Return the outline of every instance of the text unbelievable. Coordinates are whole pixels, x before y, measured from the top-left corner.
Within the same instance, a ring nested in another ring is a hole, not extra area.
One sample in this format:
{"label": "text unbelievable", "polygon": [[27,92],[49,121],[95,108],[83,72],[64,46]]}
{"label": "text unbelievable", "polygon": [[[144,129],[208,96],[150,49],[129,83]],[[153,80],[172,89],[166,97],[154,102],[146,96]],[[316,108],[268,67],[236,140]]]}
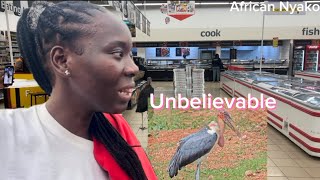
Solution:
{"label": "text unbelievable", "polygon": [[272,109],[276,109],[276,100],[271,97],[265,99],[263,94],[261,94],[259,99],[248,94],[248,98],[238,97],[240,98],[232,98],[230,99],[217,97],[213,99],[211,94],[207,95],[203,94],[201,99],[196,97],[189,99],[178,94],[178,98],[170,97],[166,97],[162,94],[160,94],[160,101],[158,105],[155,105],[155,98],[153,94],[150,94],[150,101],[151,105],[155,110],[164,109],[162,108],[170,109],[171,103],[173,109],[184,109],[182,110],[190,109],[190,107],[194,109],[211,109],[213,108],[218,109],[222,109],[226,107],[230,109],[234,107],[241,109],[259,109],[257,108],[265,109],[263,108]]}

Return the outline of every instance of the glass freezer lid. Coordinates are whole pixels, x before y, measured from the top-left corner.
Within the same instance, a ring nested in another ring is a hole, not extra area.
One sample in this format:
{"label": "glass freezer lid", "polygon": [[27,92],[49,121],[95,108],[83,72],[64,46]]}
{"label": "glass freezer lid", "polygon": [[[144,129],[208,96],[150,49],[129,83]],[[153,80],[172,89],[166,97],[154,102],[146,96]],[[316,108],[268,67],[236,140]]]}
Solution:
{"label": "glass freezer lid", "polygon": [[294,96],[294,98],[302,101],[305,103],[315,106],[319,108],[320,106],[320,94],[298,94]]}

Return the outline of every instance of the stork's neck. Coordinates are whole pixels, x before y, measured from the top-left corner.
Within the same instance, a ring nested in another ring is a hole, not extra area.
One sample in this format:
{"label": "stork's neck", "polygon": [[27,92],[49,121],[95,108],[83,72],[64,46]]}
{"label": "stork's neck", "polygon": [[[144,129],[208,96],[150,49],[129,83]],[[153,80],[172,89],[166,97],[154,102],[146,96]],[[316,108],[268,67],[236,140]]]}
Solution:
{"label": "stork's neck", "polygon": [[212,135],[216,133],[216,131],[217,133],[216,128],[208,128],[207,132]]}

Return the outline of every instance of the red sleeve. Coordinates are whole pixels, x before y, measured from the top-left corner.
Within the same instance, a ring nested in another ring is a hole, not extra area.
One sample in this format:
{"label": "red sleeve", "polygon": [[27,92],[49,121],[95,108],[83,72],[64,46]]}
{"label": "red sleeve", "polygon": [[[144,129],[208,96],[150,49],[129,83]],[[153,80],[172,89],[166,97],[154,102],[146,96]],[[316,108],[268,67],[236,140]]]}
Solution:
{"label": "red sleeve", "polygon": [[[139,142],[131,128],[127,122],[121,114],[116,114],[112,115],[108,114],[104,114],[109,121],[117,130],[120,134],[134,150],[137,154],[140,160],[144,170],[147,176],[148,180],[155,180],[157,179],[156,175],[148,158],[144,150],[141,146]],[[111,179],[114,180],[126,180],[131,179],[127,175],[117,163],[111,155],[105,148],[102,144],[94,139],[94,154],[95,158],[102,168],[108,172]]]}

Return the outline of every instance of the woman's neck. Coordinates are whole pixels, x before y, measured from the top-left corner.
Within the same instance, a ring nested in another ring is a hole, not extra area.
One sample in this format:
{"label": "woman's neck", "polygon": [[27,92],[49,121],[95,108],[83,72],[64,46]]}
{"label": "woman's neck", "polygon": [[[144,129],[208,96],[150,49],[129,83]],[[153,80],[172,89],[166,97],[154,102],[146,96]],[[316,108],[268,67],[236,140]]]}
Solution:
{"label": "woman's neck", "polygon": [[83,138],[91,140],[91,138],[88,132],[92,117],[93,116],[93,112],[89,110],[85,107],[85,103],[80,100],[71,93],[58,93],[53,90],[51,95],[49,99],[46,104],[46,107],[48,111],[59,124],[72,133]]}

